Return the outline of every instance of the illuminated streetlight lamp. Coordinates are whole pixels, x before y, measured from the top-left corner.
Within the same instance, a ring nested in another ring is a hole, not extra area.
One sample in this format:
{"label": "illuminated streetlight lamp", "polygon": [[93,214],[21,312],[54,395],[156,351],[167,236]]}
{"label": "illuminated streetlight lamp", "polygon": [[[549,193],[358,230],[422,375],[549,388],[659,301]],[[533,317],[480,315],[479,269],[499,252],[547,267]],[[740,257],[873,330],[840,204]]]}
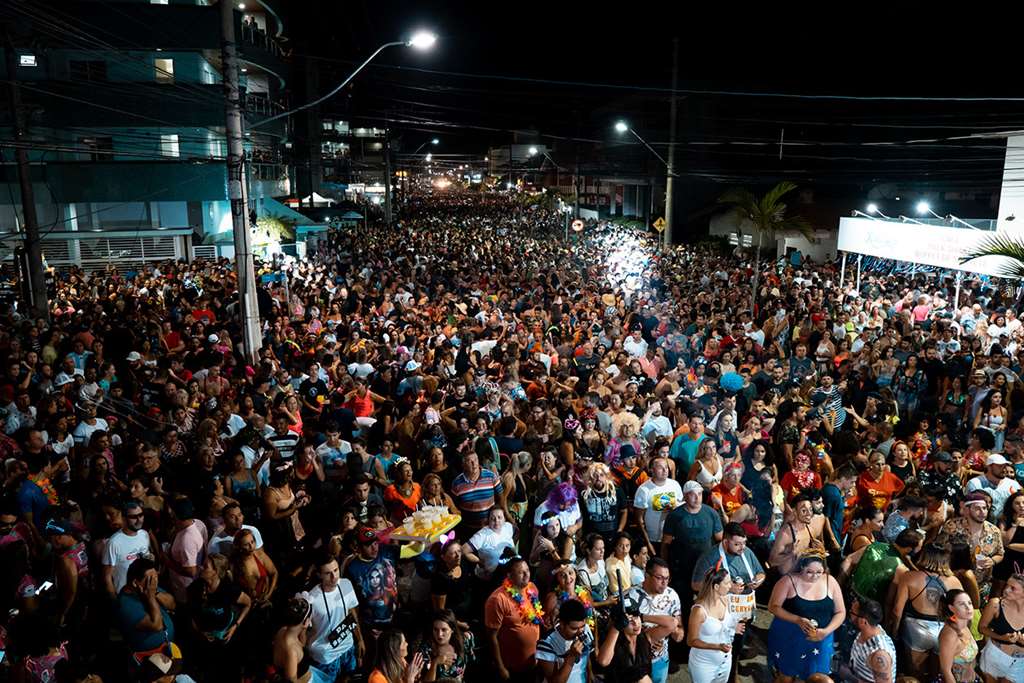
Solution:
{"label": "illuminated streetlight lamp", "polygon": [[916,207],[916,211],[918,215],[930,214],[936,218],[943,220],[947,220],[942,216],[938,215],[937,213],[932,210],[930,204],[926,201],[922,200],[917,203]]}
{"label": "illuminated streetlight lamp", "polygon": [[538,152],[538,148],[535,146],[531,146],[528,151],[530,156],[535,156]]}
{"label": "illuminated streetlight lamp", "polygon": [[407,46],[422,50],[425,50],[433,47],[437,40],[436,34],[428,31],[418,31],[407,41],[403,44]]}
{"label": "illuminated streetlight lamp", "polygon": [[262,120],[249,127],[255,128],[317,105],[332,97],[340,91],[364,68],[381,52],[390,47],[404,46],[422,50],[426,50],[434,46],[437,40],[436,34],[422,30],[415,33],[407,40],[387,42],[378,48],[347,77],[343,82],[323,96],[313,101],[277,115]]}
{"label": "illuminated streetlight lamp", "polygon": [[621,120],[615,123],[615,130],[620,134],[628,132],[630,133],[635,137],[656,157],[668,168],[669,166],[668,162],[656,151],[633,129],[624,121]]}

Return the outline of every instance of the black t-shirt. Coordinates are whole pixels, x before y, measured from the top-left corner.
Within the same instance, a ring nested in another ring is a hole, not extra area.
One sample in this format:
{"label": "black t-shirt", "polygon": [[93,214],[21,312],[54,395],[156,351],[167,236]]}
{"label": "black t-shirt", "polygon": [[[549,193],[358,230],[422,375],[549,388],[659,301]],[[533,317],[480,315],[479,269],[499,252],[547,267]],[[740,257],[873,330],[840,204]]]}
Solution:
{"label": "black t-shirt", "polygon": [[646,676],[650,676],[652,671],[652,647],[646,633],[642,632],[637,637],[635,651],[631,653],[627,639],[620,635],[614,649],[612,660],[608,666],[604,668],[604,683],[636,683]]}
{"label": "black t-shirt", "polygon": [[223,638],[223,634],[234,622],[236,618],[235,608],[242,590],[236,585],[226,580],[221,581],[216,591],[204,594],[205,582],[197,580],[190,585],[189,590],[190,599],[189,603],[194,621],[202,632]]}
{"label": "black t-shirt", "polygon": [[324,415],[325,423],[333,421],[339,426],[340,430],[341,438],[345,440],[350,440],[356,424],[356,418],[354,412],[347,408],[343,408],[339,407],[332,410]]}
{"label": "black t-shirt", "polygon": [[626,496],[622,489],[618,486],[607,489],[603,496],[591,490],[579,499],[584,533],[598,533],[608,541],[614,536],[618,528],[618,521],[622,512],[627,506]]}
{"label": "black t-shirt", "polygon": [[445,607],[452,610],[461,619],[467,619],[470,615],[469,600],[472,595],[471,584],[472,573],[463,562],[461,569],[461,574],[459,578],[454,578],[448,574],[443,564],[439,563],[431,578],[431,595],[446,596]]}
{"label": "black t-shirt", "polygon": [[921,362],[922,369],[928,381],[928,393],[933,396],[937,394],[939,386],[946,374],[946,365],[941,359],[926,359]]}
{"label": "black t-shirt", "polygon": [[328,393],[328,389],[326,383],[322,380],[318,378],[314,381],[310,377],[301,382],[299,389],[299,394],[303,401],[301,411],[304,417],[319,415],[318,411],[309,408],[307,404],[318,406],[322,406],[321,400],[326,400]]}

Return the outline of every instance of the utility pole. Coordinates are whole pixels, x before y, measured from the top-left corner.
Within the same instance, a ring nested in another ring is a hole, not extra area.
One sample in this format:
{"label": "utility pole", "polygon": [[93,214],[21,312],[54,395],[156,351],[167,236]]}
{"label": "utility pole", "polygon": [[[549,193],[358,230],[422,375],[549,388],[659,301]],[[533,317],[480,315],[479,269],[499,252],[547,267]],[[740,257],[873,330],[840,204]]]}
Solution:
{"label": "utility pole", "polygon": [[389,229],[392,224],[392,182],[391,161],[390,138],[390,133],[389,129],[385,129],[383,149],[384,159],[384,172],[385,178],[384,182],[385,196],[385,224]]}
{"label": "utility pole", "polygon": [[49,319],[49,310],[37,215],[27,148],[27,135],[24,112],[22,106],[19,87],[16,77],[16,67],[17,61],[13,44],[9,32],[5,31],[6,70],[8,81],[9,102],[13,118],[16,144],[14,150],[15,159],[18,171],[23,218],[25,251],[28,267],[20,274],[19,279],[24,279],[27,273],[27,287],[22,288],[27,294],[27,309],[33,318]]}
{"label": "utility pole", "polygon": [[672,92],[670,98],[670,120],[669,143],[666,185],[666,198],[664,239],[663,248],[667,251],[673,243],[674,229],[674,193],[675,161],[677,125],[677,112],[678,108],[676,91],[678,84],[678,37],[674,37],[673,41]]}
{"label": "utility pole", "polygon": [[235,255],[235,267],[239,300],[239,320],[242,331],[243,352],[247,361],[256,362],[257,353],[262,346],[262,338],[259,319],[248,210],[248,202],[242,115],[240,106],[239,83],[234,17],[234,3],[224,0],[220,0],[222,37],[223,78],[225,102],[227,149],[227,186],[232,218]]}

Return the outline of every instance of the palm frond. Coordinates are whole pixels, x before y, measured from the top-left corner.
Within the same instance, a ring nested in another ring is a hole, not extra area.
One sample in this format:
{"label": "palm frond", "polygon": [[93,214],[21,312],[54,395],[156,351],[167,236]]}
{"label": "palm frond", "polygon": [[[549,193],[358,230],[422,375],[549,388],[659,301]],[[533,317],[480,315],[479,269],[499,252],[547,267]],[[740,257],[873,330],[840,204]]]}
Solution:
{"label": "palm frond", "polygon": [[778,204],[783,196],[796,189],[797,185],[790,181],[781,181],[764,195],[763,201],[767,204],[772,205]]}
{"label": "palm frond", "polygon": [[757,201],[754,195],[750,191],[743,188],[737,188],[724,193],[717,199],[718,203],[725,204],[731,204],[738,207],[742,207],[747,210],[754,205],[756,205]]}
{"label": "palm frond", "polygon": [[975,259],[990,256],[998,256],[1010,260],[1000,266],[999,270],[1001,277],[1016,278],[1024,278],[1024,243],[1021,239],[1003,234],[994,234],[979,243],[975,249],[961,257],[960,263],[964,264]]}

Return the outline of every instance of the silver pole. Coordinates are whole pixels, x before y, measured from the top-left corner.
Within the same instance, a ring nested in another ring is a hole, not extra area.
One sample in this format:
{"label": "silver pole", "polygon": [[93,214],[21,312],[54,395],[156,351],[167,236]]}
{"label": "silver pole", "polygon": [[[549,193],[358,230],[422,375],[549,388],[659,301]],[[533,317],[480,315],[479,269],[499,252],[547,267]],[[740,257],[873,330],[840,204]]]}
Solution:
{"label": "silver pole", "polygon": [[235,266],[239,299],[239,317],[242,330],[243,353],[249,362],[255,362],[262,340],[259,321],[247,200],[243,122],[240,105],[238,66],[234,29],[234,3],[221,0],[222,48],[226,123],[228,196],[231,208],[235,254]]}
{"label": "silver pole", "polygon": [[844,285],[845,281],[845,274],[847,262],[847,253],[843,251],[841,262],[840,287],[841,289]]}
{"label": "silver pole", "polygon": [[858,253],[857,263],[856,280],[856,289],[859,294],[861,287],[861,271],[862,261],[863,255]]}
{"label": "silver pole", "polygon": [[954,310],[954,315],[959,308],[959,298],[961,290],[961,286],[963,277],[963,271],[958,271],[956,275],[955,282]]}

